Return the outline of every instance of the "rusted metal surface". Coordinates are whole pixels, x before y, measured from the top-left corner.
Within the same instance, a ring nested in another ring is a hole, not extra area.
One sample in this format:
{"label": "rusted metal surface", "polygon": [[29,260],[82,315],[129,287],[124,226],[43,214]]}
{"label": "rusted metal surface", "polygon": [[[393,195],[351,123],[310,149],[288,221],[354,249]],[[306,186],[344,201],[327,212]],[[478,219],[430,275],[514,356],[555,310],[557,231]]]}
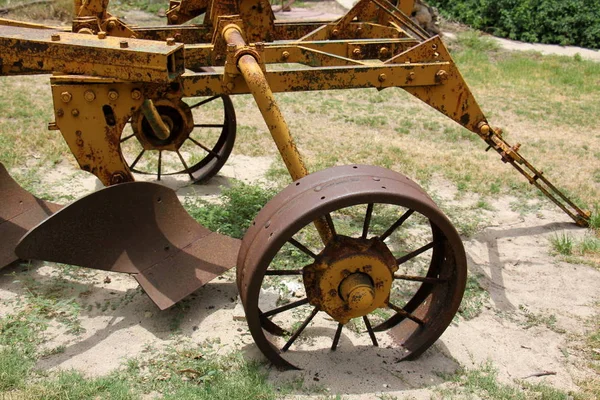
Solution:
{"label": "rusted metal surface", "polygon": [[151,183],[134,182],[110,187],[87,196],[67,206],[29,232],[19,243],[16,252],[19,257],[59,262],[91,268],[133,274],[142,287],[159,308],[166,309],[234,266],[241,241],[211,231],[199,225],[182,207],[174,191],[163,186]]}
{"label": "rusted metal surface", "polygon": [[114,78],[137,82],[168,82],[184,73],[184,61],[183,46],[179,45],[170,46],[163,42],[152,42],[143,40],[106,37],[102,39],[96,36],[41,29],[37,29],[0,25],[0,75],[7,75],[58,72],[91,75]]}
{"label": "rusted metal surface", "polygon": [[[271,261],[286,242],[303,227],[318,217],[351,205],[375,203],[392,204],[407,208],[429,219],[433,235],[431,263],[423,278],[437,279],[435,284],[430,281],[424,282],[405,305],[388,304],[389,307],[397,307],[396,316],[387,325],[394,328],[393,334],[403,348],[402,358],[414,358],[427,349],[443,332],[450,323],[460,304],[466,281],[466,258],[461,240],[453,226],[427,195],[413,182],[403,175],[379,167],[361,166],[336,167],[312,174],[294,183],[271,200],[261,211],[244,237],[238,259],[237,281],[249,326],[255,342],[268,359],[281,368],[295,368],[285,358],[264,332],[265,326],[263,311],[268,315],[268,311],[258,309],[258,301],[263,278],[269,269]],[[321,255],[317,255],[317,264]]]}
{"label": "rusted metal surface", "polygon": [[0,265],[0,269],[15,261],[19,258],[15,253],[15,248],[18,242],[25,233],[45,219],[61,208],[61,206],[47,201],[41,200],[25,190],[16,182],[11,178],[3,164],[0,162]]}

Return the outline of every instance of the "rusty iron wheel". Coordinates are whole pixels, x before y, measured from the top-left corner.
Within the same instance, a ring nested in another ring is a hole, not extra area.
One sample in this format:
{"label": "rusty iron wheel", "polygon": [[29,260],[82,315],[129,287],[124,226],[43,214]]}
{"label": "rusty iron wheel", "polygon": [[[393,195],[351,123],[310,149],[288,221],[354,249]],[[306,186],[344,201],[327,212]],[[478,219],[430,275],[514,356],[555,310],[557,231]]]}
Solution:
{"label": "rusty iron wheel", "polygon": [[[167,139],[157,138],[139,109],[131,119],[132,132],[124,133],[121,138],[121,148],[128,146],[127,151],[123,151],[127,164],[132,172],[145,175],[156,175],[159,182],[163,176],[174,175],[187,175],[195,183],[204,183],[218,173],[228,159],[234,146],[236,135],[236,118],[233,104],[229,96],[222,95],[201,99],[190,105],[180,100],[176,103],[164,98],[155,102],[155,107],[172,133]],[[214,107],[220,102],[222,107]],[[135,137],[138,143],[131,141]]]}
{"label": "rusty iron wheel", "polygon": [[[250,331],[258,347],[273,364],[282,368],[298,368],[298,364],[306,363],[306,354],[316,354],[328,349],[313,349],[310,340],[303,344],[298,339],[311,331],[331,337],[330,351],[338,347],[344,323],[327,315],[306,286],[307,271],[322,260],[333,242],[346,243],[378,242],[384,259],[390,251],[399,267],[393,273],[393,284],[383,306],[354,317],[363,323],[365,340],[378,347],[377,332],[385,331],[398,347],[396,357],[400,359],[415,359],[435,342],[451,322],[459,307],[466,284],[466,256],[458,233],[444,214],[418,185],[403,175],[380,167],[360,165],[352,165],[327,169],[310,175],[293,183],[271,200],[260,212],[244,237],[238,258],[237,282]],[[334,235],[327,245],[321,243],[312,222],[323,217]]]}

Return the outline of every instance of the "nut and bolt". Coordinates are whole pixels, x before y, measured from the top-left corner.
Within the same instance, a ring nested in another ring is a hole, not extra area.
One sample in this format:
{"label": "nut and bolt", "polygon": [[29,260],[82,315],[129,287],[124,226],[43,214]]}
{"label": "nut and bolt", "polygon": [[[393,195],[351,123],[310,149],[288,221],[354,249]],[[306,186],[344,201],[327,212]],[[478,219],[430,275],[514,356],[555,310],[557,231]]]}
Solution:
{"label": "nut and bolt", "polygon": [[227,82],[227,86],[226,84],[228,90],[231,91],[235,88],[235,84],[233,82],[229,82],[228,84]]}
{"label": "nut and bolt", "polygon": [[384,82],[387,78],[386,74],[383,73],[379,75],[378,79],[380,82]]}
{"label": "nut and bolt", "polygon": [[57,117],[61,117],[64,116],[64,112],[63,109],[60,109],[56,110],[56,113]]}
{"label": "nut and bolt", "polygon": [[59,34],[52,34],[51,36],[51,40],[54,41],[60,41],[61,38]]}
{"label": "nut and bolt", "polygon": [[69,92],[62,92],[61,95],[61,100],[65,103],[67,103],[71,101],[72,99],[72,94]]}
{"label": "nut and bolt", "polygon": [[119,46],[120,44],[120,48],[128,48],[129,46],[128,42],[126,41],[120,41]]}
{"label": "nut and bolt", "polygon": [[415,74],[414,72],[410,72],[407,78],[410,82],[411,81],[415,79]]}
{"label": "nut and bolt", "polygon": [[171,37],[166,39],[166,43],[168,46],[172,46],[176,44],[175,38],[174,38]]}
{"label": "nut and bolt", "polygon": [[142,97],[142,93],[139,89],[135,89],[131,91],[131,98],[134,100],[140,100]]}
{"label": "nut and bolt", "polygon": [[173,14],[170,16],[170,20],[175,22],[179,20],[179,16],[177,14]]}
{"label": "nut and bolt", "polygon": [[107,25],[107,30],[110,31],[111,31],[116,28],[116,22],[114,21],[109,21]]}
{"label": "nut and bolt", "polygon": [[441,82],[443,82],[447,81],[449,77],[447,72],[444,70],[439,70],[436,74],[436,81]]}
{"label": "nut and bolt", "polygon": [[487,123],[483,122],[482,121],[479,125],[479,130],[482,135],[487,136],[490,132],[490,127]]}
{"label": "nut and bolt", "polygon": [[98,39],[105,39],[107,35],[105,31],[99,31],[97,35]]}
{"label": "nut and bolt", "polygon": [[71,112],[72,116],[77,117],[78,117],[80,113],[78,109],[73,109]]}
{"label": "nut and bolt", "polygon": [[287,60],[289,58],[290,54],[288,51],[283,51],[282,54],[282,58],[283,60]]}
{"label": "nut and bolt", "polygon": [[361,56],[361,52],[360,48],[355,48],[352,53],[353,53],[353,56],[357,58]]}
{"label": "nut and bolt", "polygon": [[237,51],[237,46],[235,44],[231,43],[230,42],[227,46],[227,51],[230,53],[235,53],[236,49]]}
{"label": "nut and bolt", "polygon": [[379,54],[381,58],[384,58],[388,56],[389,54],[389,49],[386,47],[381,47],[379,51]]}
{"label": "nut and bolt", "polygon": [[118,99],[119,97],[119,95],[117,91],[115,90],[110,90],[108,93],[108,98],[112,101],[114,101]]}
{"label": "nut and bolt", "polygon": [[95,93],[91,90],[86,90],[84,94],[84,99],[89,102],[90,102],[94,101],[96,97]]}
{"label": "nut and bolt", "polygon": [[331,33],[331,36],[336,37],[339,35],[339,30],[337,29],[333,29]]}

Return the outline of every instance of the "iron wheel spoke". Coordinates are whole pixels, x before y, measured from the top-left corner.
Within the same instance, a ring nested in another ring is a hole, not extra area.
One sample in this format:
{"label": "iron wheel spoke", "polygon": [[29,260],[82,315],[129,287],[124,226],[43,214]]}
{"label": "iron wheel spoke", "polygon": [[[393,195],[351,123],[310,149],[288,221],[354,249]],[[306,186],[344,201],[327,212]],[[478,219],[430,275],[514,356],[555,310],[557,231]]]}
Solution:
{"label": "iron wheel spoke", "polygon": [[415,211],[411,209],[407,211],[382,235],[380,236],[380,240],[384,240],[388,237],[404,223],[414,212]]}
{"label": "iron wheel spoke", "polygon": [[366,326],[367,330],[367,331],[372,341],[373,345],[373,346],[378,347],[378,342],[376,337],[369,320],[367,316],[365,314],[363,317],[363,320]]}
{"label": "iron wheel spoke", "polygon": [[283,347],[281,352],[283,352],[287,351],[290,347],[300,335],[312,320],[319,310],[316,306],[311,313],[297,330]]}
{"label": "iron wheel spoke", "polygon": [[135,136],[135,133],[133,133],[123,138],[121,138],[120,143],[122,143],[130,139]]}
{"label": "iron wheel spoke", "polygon": [[222,97],[219,95],[217,95],[201,101],[191,106],[190,105],[190,109],[193,109],[203,105],[212,101],[216,99]]}
{"label": "iron wheel spoke", "polygon": [[362,239],[366,239],[367,237],[371,219],[374,205],[374,203],[369,203],[367,207],[367,209],[364,221],[362,235]]}
{"label": "iron wheel spoke", "polygon": [[190,136],[188,139],[201,148],[213,156],[218,159],[220,159],[220,157],[217,153],[205,146],[201,143]]}
{"label": "iron wheel spoke", "polygon": [[314,259],[318,258],[317,257],[312,251],[302,244],[293,238],[289,238],[288,242],[293,245],[307,255]]}
{"label": "iron wheel spoke", "polygon": [[335,351],[337,349],[338,343],[339,342],[343,326],[343,324],[341,323],[339,323],[335,334],[333,340],[331,348],[331,351]]}
{"label": "iron wheel spoke", "polygon": [[137,164],[144,154],[146,150],[144,148],[139,154],[134,161],[129,167],[132,171],[133,170],[136,164]]}
{"label": "iron wheel spoke", "polygon": [[194,178],[191,172],[190,171],[188,166],[178,149],[176,152],[179,157],[182,164],[193,182]]}
{"label": "iron wheel spoke", "polygon": [[417,256],[430,249],[434,247],[434,242],[431,242],[414,251],[401,257],[396,260],[398,266],[408,261]]}
{"label": "iron wheel spoke", "polygon": [[199,128],[223,128],[224,126],[224,124],[194,124],[194,127]]}
{"label": "iron wheel spoke", "polygon": [[304,298],[306,299],[299,300],[295,302],[289,303],[285,305],[276,308],[263,313],[262,312],[262,317],[266,318],[283,312],[287,311],[291,309],[296,308],[308,303],[309,302],[308,298]]}
{"label": "iron wheel spoke", "polygon": [[394,274],[394,279],[404,280],[409,281],[413,281],[425,283],[430,284],[438,284],[447,282],[447,279],[437,278],[427,277],[415,276],[398,274]]}
{"label": "iron wheel spoke", "polygon": [[332,235],[332,237],[336,237],[337,235],[336,231],[335,226],[332,219],[330,214],[328,213],[325,217],[325,219]]}
{"label": "iron wheel spoke", "polygon": [[269,270],[265,272],[265,276],[276,276],[295,275],[302,275],[302,270]]}
{"label": "iron wheel spoke", "polygon": [[159,181],[161,180],[162,164],[162,152],[163,151],[159,150],[158,162],[157,175],[157,180]]}
{"label": "iron wheel spoke", "polygon": [[416,323],[420,325],[424,325],[424,321],[416,317],[410,313],[399,307],[391,303],[388,303],[388,307],[395,311],[398,314],[405,318],[407,318]]}

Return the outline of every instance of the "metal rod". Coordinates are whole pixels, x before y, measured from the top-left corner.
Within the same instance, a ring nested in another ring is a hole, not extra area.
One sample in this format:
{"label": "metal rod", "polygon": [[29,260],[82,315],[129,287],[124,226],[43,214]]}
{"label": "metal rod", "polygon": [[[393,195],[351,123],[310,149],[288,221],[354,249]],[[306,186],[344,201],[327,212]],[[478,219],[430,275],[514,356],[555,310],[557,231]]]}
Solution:
{"label": "metal rod", "polygon": [[372,341],[373,345],[373,346],[378,347],[378,342],[376,337],[369,320],[367,316],[365,314],[363,317],[363,320],[366,326],[367,330],[367,331]]}
{"label": "metal rod", "polygon": [[158,163],[157,176],[157,180],[160,181],[161,179],[162,161],[162,152],[163,151],[159,150]]}
{"label": "metal rod", "polygon": [[414,251],[401,257],[396,260],[398,266],[421,254],[426,251],[434,247],[434,242],[431,242]]}
{"label": "metal rod", "polygon": [[308,303],[309,302],[308,298],[306,298],[295,302],[289,303],[280,307],[273,309],[263,313],[262,316],[265,317],[269,317],[280,313],[303,305]]}
{"label": "metal rod", "polygon": [[201,101],[189,107],[191,109],[201,106],[218,98],[222,96],[220,95],[216,95]]}
{"label": "metal rod", "polygon": [[[245,80],[248,87],[263,117],[291,177],[295,181],[309,174],[292,137],[288,126],[278,105],[268,82],[256,58],[249,54],[244,54],[237,61],[237,66]],[[246,44],[239,27],[233,24],[229,24],[224,28],[222,33],[227,45],[245,46]],[[321,218],[314,222],[321,238],[325,244],[334,236],[325,221]]]}
{"label": "metal rod", "polygon": [[187,138],[199,147],[200,147],[207,152],[215,157],[215,158],[220,159],[220,156],[212,150],[211,150],[198,141],[194,139],[191,136]]}
{"label": "metal rod", "polygon": [[145,99],[142,105],[141,109],[143,114],[151,128],[156,137],[162,140],[169,138],[170,134],[170,128],[165,124],[153,103],[151,99]]}
{"label": "metal rod", "polygon": [[133,163],[128,167],[132,170],[139,161],[142,157],[145,152],[145,150],[144,148],[136,158]]}
{"label": "metal rod", "polygon": [[288,242],[293,245],[300,250],[306,254],[314,259],[316,259],[317,256],[309,249],[305,246],[293,238],[289,238]]}
{"label": "metal rod", "polygon": [[394,279],[404,280],[409,281],[413,281],[426,283],[431,284],[437,284],[447,282],[447,280],[446,279],[436,278],[427,277],[413,276],[408,275],[394,274]]}
{"label": "metal rod", "polygon": [[189,175],[192,180],[194,180],[194,178],[191,172],[190,171],[188,166],[183,157],[179,151],[178,149],[176,152],[180,159],[180,160],[186,171]]}
{"label": "metal rod", "polygon": [[289,348],[295,341],[311,321],[318,312],[319,311],[317,307],[315,307],[309,316],[298,329],[284,346],[282,349],[282,353],[288,350]]}
{"label": "metal rod", "polygon": [[362,239],[366,239],[367,237],[371,219],[374,205],[374,203],[369,203],[367,207],[367,209],[363,227],[362,238]]}
{"label": "metal rod", "polygon": [[410,313],[399,307],[391,303],[388,303],[388,307],[390,308],[402,316],[411,320],[416,323],[420,325],[424,325],[424,321],[416,317]]}
{"label": "metal rod", "polygon": [[388,237],[405,222],[414,212],[414,210],[410,209],[401,216],[384,234],[379,237],[382,241]]}
{"label": "metal rod", "polygon": [[302,270],[269,270],[265,272],[266,277],[267,276],[273,276],[292,275],[302,275]]}
{"label": "metal rod", "polygon": [[331,351],[335,351],[337,348],[338,343],[340,338],[343,326],[343,324],[341,323],[339,323],[335,334],[333,340],[331,348]]}

